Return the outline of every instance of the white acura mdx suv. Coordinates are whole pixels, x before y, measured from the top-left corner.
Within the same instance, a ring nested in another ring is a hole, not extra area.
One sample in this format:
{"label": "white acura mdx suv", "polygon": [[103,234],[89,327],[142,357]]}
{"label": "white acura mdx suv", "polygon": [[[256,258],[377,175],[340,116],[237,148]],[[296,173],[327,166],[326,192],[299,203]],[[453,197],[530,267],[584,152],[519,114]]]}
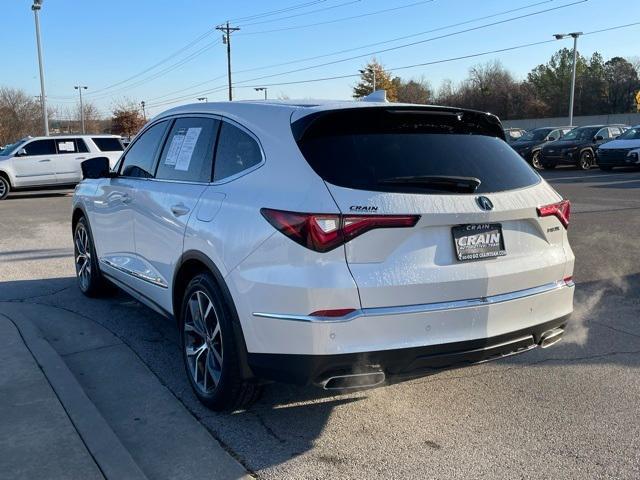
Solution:
{"label": "white acura mdx suv", "polygon": [[329,103],[247,102],[196,104],[174,108],[154,118],[132,142],[112,172],[104,158],[83,163],[85,180],[76,187],[72,218],[77,276],[80,289],[89,296],[103,293],[105,278],[150,307],[178,323],[186,372],[197,397],[212,409],[232,409],[252,402],[264,381],[284,381],[338,390],[378,386],[388,377],[401,378],[493,359],[558,342],[573,307],[573,255],[567,239],[570,206],[506,143],[500,122],[494,115],[455,108],[364,102]]}

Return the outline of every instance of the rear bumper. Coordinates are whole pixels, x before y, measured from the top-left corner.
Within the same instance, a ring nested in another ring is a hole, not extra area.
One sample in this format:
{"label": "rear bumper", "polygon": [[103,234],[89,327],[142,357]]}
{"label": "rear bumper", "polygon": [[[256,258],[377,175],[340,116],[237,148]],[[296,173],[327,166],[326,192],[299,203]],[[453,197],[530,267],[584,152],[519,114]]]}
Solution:
{"label": "rear bumper", "polygon": [[515,346],[502,343],[527,336],[533,338],[516,347],[539,343],[540,337],[545,331],[564,324],[573,307],[574,283],[555,282],[530,289],[475,299],[418,305],[362,309],[337,319],[278,314],[255,313],[249,323],[251,332],[263,349],[248,349],[248,364],[257,377],[301,384],[314,383],[329,371],[362,369],[366,366],[378,365],[390,375],[396,375],[434,368],[449,368],[460,363],[474,363],[490,357],[504,355],[503,348],[510,352]]}
{"label": "rear bumper", "polygon": [[536,347],[541,343],[544,333],[557,328],[564,328],[568,320],[569,314],[548,322],[493,337],[434,345],[410,348],[332,355],[312,355],[248,353],[248,362],[251,369],[257,377],[270,380],[301,385],[313,384],[322,385],[328,378],[343,375],[382,372],[388,377],[407,377],[425,375],[439,370],[457,368],[524,352]]}

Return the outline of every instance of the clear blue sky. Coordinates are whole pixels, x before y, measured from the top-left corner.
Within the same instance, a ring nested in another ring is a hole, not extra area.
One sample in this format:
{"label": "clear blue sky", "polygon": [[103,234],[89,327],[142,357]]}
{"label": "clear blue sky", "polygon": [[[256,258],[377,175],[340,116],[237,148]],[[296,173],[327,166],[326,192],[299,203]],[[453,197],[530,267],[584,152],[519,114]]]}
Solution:
{"label": "clear blue sky", "polygon": [[[74,106],[74,83],[88,85],[87,97],[106,115],[116,99],[146,100],[152,115],[172,105],[161,102],[189,103],[199,96],[206,96],[210,101],[226,99],[226,89],[203,93],[226,84],[226,53],[218,32],[206,33],[229,18],[243,29],[232,35],[234,80],[252,86],[350,74],[363,67],[369,56],[265,79],[255,78],[342,59],[577,2],[573,0],[434,0],[428,3],[417,0],[274,0],[267,2],[243,0],[183,0],[179,1],[139,0],[84,1],[74,0],[44,0],[41,18],[47,92],[51,104]],[[589,31],[640,21],[640,0],[589,0],[562,9],[378,54],[377,59],[390,68],[461,56],[550,39],[556,32]],[[2,13],[0,86],[22,87],[34,95],[40,94],[33,19],[29,0],[3,0]],[[463,80],[472,65],[498,59],[519,79],[536,65],[547,61],[556,48],[572,46],[570,39],[507,52],[396,71],[402,78],[426,78],[436,89],[443,79]],[[640,25],[580,38],[579,51],[588,56],[597,50],[605,57],[639,55]],[[308,84],[269,86],[269,97],[286,95],[292,98],[350,98],[354,77]],[[356,51],[355,47],[381,42],[527,6],[522,10]],[[245,70],[347,50],[353,51],[298,63],[241,73]],[[146,70],[204,34],[200,41],[155,68],[124,83],[112,86]],[[250,88],[235,88],[235,99],[255,99],[263,95]],[[413,5],[384,13],[337,21],[333,20],[409,5]],[[280,14],[245,18],[282,9]],[[319,25],[287,29],[322,22],[333,22]],[[209,83],[189,89],[193,85],[213,79]]]}

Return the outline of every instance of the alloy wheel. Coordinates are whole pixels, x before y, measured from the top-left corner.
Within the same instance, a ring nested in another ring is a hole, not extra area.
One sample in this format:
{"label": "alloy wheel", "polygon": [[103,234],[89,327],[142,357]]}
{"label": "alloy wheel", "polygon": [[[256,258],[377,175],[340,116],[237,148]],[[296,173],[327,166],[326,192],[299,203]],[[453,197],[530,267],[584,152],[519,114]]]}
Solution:
{"label": "alloy wheel", "polygon": [[220,382],[222,372],[223,356],[222,334],[216,309],[206,292],[197,289],[189,298],[184,321],[184,342],[185,356],[189,373],[195,386],[204,394],[211,394]]}
{"label": "alloy wheel", "polygon": [[89,235],[84,225],[79,223],[74,238],[76,273],[81,287],[83,291],[88,290],[90,284],[92,271],[91,270],[91,252]]}
{"label": "alloy wheel", "polygon": [[533,167],[539,170],[543,168],[543,167],[540,161],[540,153],[541,152],[537,151],[533,153],[532,159],[532,163]]}
{"label": "alloy wheel", "polygon": [[5,179],[4,178],[0,178],[0,199],[4,198],[5,196],[8,192],[8,185]]}
{"label": "alloy wheel", "polygon": [[580,166],[583,170],[587,170],[592,166],[593,162],[593,156],[590,151],[586,151],[581,155],[580,160]]}

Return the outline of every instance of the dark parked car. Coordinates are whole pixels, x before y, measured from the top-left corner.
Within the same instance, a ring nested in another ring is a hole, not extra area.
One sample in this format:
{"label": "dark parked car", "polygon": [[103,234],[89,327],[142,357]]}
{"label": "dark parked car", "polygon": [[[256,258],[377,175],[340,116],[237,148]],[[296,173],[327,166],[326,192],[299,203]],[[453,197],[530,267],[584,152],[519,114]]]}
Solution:
{"label": "dark parked car", "polygon": [[618,137],[624,130],[624,126],[612,125],[595,125],[591,126],[586,126],[573,129],[560,139],[546,144],[542,148],[540,156],[540,162],[543,168],[548,169],[552,169],[561,164],[575,165],[584,170],[587,170],[596,165],[596,159],[595,152],[598,147],[604,143]]}
{"label": "dark parked car", "polygon": [[527,132],[517,140],[511,143],[512,148],[528,162],[538,169],[542,168],[540,161],[540,151],[545,143],[558,140],[571,130],[574,127],[540,127]]}
{"label": "dark parked car", "polygon": [[596,159],[601,170],[610,170],[614,167],[623,166],[629,167],[630,166],[640,167],[640,124],[627,130],[615,140],[607,143],[596,150]]}

